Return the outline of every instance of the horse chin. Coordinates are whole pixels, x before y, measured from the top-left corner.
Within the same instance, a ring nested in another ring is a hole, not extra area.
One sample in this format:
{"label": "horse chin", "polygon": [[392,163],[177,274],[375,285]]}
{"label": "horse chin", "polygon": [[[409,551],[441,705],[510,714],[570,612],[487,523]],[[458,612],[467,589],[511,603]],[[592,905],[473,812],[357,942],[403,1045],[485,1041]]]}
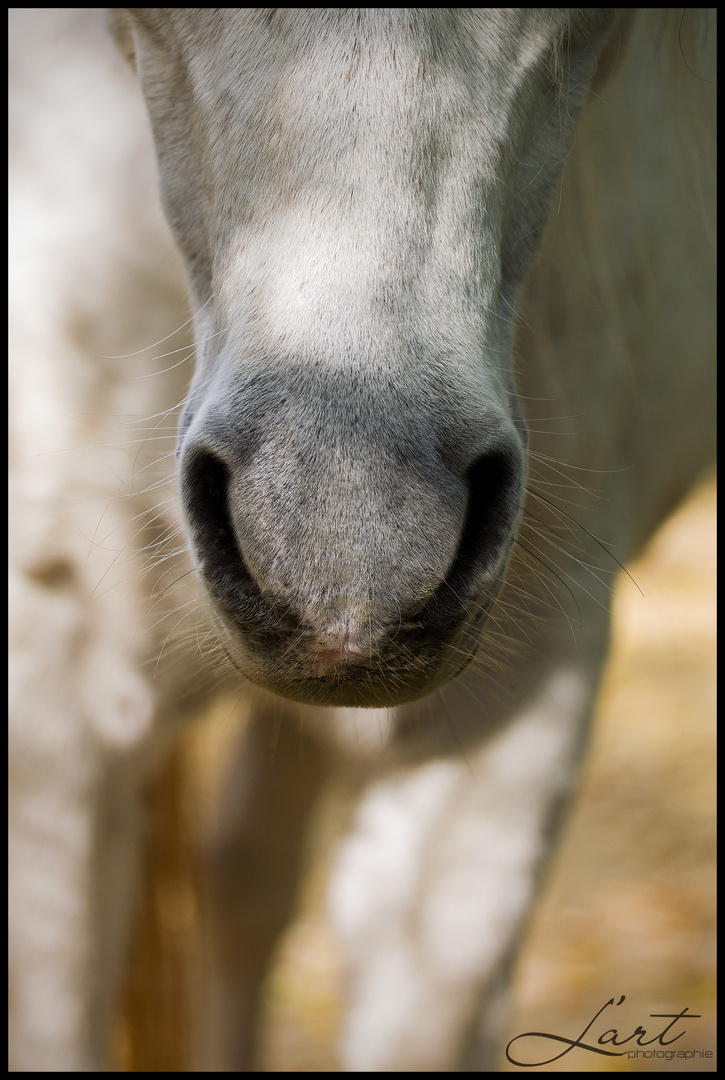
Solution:
{"label": "horse chin", "polygon": [[434,663],[409,673],[399,672],[393,677],[384,671],[376,670],[376,666],[361,665],[323,675],[305,672],[302,665],[296,665],[294,670],[281,670],[271,662],[250,663],[248,655],[240,668],[251,682],[284,698],[305,705],[319,707],[376,708],[390,708],[418,700],[455,677],[461,667],[455,668],[444,674]]}

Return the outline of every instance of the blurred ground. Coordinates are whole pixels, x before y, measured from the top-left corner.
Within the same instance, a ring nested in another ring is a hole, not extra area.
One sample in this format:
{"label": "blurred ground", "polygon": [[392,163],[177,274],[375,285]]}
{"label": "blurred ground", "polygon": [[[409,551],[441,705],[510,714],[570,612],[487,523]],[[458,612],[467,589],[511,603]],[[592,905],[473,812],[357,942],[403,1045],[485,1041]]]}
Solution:
{"label": "blurred ground", "polygon": [[[639,1051],[639,1058],[607,1058],[577,1047],[545,1069],[587,1071],[715,1070],[714,958],[715,670],[715,484],[701,488],[657,536],[643,558],[629,569],[640,590],[623,575],[615,602],[614,645],[599,704],[592,749],[566,833],[517,967],[508,1039],[535,1030],[575,1040],[609,999],[616,1001],[589,1030],[590,1042],[614,1026],[622,1040],[641,1025],[653,1039],[669,1021],[650,1018],[652,1013],[676,1014],[686,1009],[700,1018],[678,1022],[666,1038],[685,1032],[669,1049],[693,1052],[694,1057],[669,1061],[641,1055],[664,1051],[659,1042],[638,1048],[633,1038],[623,1049]],[[266,994],[267,1021],[261,1066],[268,1071],[340,1071],[335,1047],[340,1021],[340,973],[335,943],[324,917],[324,870],[317,869],[306,884],[303,915],[285,936]],[[194,960],[197,929],[193,890],[184,878],[183,855],[175,863],[167,829],[162,845],[168,870],[166,883],[153,885],[148,904],[156,927],[142,929],[125,1023],[118,1028],[119,1065],[127,1069],[173,1071],[186,1034],[183,1006],[154,961],[150,938],[161,936],[172,967]],[[561,1053],[567,1044],[528,1039],[517,1042],[521,1060],[542,1061]],[[187,758],[198,759],[200,748],[220,745],[199,729],[189,735]],[[501,1070],[518,1068],[502,1059]],[[207,760],[205,776],[215,771]]]}

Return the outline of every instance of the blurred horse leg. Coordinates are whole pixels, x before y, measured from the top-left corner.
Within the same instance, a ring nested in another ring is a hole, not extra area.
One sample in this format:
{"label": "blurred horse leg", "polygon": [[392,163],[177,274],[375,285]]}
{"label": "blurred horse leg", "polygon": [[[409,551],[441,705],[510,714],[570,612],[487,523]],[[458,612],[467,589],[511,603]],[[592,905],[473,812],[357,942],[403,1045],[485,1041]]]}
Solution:
{"label": "blurred horse leg", "polygon": [[204,852],[205,886],[204,904],[209,966],[205,985],[204,1030],[200,1066],[206,1070],[247,1070],[255,1067],[260,991],[277,940],[294,913],[309,819],[328,774],[327,754],[301,721],[293,704],[266,696],[253,702],[249,724],[236,750],[225,777],[218,824]]}

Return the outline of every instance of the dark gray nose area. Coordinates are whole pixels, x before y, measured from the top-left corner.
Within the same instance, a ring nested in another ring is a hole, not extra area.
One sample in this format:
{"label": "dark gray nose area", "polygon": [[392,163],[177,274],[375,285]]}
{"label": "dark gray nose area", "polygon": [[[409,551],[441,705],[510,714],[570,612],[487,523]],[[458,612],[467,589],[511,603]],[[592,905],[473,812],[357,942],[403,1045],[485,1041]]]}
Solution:
{"label": "dark gray nose area", "polygon": [[478,627],[499,586],[517,522],[523,483],[523,452],[516,435],[499,433],[461,475],[422,451],[418,460],[379,448],[365,458],[337,446],[303,451],[293,438],[264,441],[235,454],[201,429],[191,431],[181,455],[181,488],[185,517],[199,574],[227,632],[242,669],[254,679],[290,697],[315,703],[381,705],[420,696],[461,668],[460,658],[452,644],[465,621]]}

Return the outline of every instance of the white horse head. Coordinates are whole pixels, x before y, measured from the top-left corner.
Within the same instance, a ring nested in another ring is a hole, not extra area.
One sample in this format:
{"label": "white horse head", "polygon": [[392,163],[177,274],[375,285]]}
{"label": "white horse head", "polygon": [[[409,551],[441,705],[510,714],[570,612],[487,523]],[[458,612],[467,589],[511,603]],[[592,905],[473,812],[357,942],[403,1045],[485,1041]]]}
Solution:
{"label": "white horse head", "polygon": [[165,209],[187,262],[203,344],[181,427],[179,455],[184,511],[197,571],[236,665],[250,678],[291,698],[316,704],[389,705],[419,697],[457,674],[476,651],[477,638],[498,592],[517,527],[526,479],[526,434],[512,380],[512,334],[516,299],[535,254],[599,51],[612,32],[613,18],[600,12],[470,11],[462,16],[429,12],[137,9],[117,30],[133,52],[153,123]]}

